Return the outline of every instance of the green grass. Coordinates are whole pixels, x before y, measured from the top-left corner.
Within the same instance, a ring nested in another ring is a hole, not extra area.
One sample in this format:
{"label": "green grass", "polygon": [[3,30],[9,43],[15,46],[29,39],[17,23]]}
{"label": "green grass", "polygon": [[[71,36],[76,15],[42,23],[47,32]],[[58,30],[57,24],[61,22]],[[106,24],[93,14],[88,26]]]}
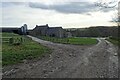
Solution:
{"label": "green grass", "polygon": [[110,36],[109,39],[105,39],[107,40],[114,44],[115,45],[120,46],[120,37],[114,37]]}
{"label": "green grass", "polygon": [[120,45],[120,41],[112,39],[106,39],[115,45]]}
{"label": "green grass", "polygon": [[97,44],[98,41],[96,39],[88,38],[59,38],[51,37],[41,36],[43,37],[38,37],[40,38],[44,40],[45,40],[57,43],[70,44],[82,45],[86,45]]}
{"label": "green grass", "polygon": [[69,38],[69,42],[67,43],[72,44],[85,45],[97,44],[98,41],[96,39],[88,38]]}
{"label": "green grass", "polygon": [[2,37],[16,37],[14,38],[20,37],[24,38],[25,41],[20,45],[15,45],[17,46],[7,43],[3,43],[2,46],[2,64],[3,66],[13,64],[20,63],[18,62],[23,62],[23,60],[30,60],[34,58],[40,57],[46,53],[50,53],[51,51],[50,49],[44,46],[43,46],[40,44],[31,40],[31,39],[24,36],[16,35],[18,34],[8,33],[4,33],[3,32]]}
{"label": "green grass", "polygon": [[17,34],[11,33],[1,33],[0,34],[2,34],[2,37],[21,37]]}

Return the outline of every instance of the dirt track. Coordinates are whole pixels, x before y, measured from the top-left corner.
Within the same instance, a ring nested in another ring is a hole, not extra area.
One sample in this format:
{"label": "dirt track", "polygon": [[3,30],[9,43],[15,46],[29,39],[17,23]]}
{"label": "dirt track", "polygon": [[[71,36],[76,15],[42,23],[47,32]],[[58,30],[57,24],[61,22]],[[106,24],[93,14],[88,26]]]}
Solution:
{"label": "dirt track", "polygon": [[51,78],[118,78],[118,60],[117,51],[117,47],[116,47],[107,41],[101,38],[102,39],[98,38],[99,42],[97,45],[88,46],[70,45],[54,43],[48,41],[44,41],[31,36],[28,37],[30,37],[35,41],[36,41],[42,44],[43,45],[50,47],[54,51],[49,55],[47,55],[40,59],[33,61],[26,61],[23,63],[11,66],[4,67],[3,70],[3,77],[6,78],[10,77],[13,78]]}

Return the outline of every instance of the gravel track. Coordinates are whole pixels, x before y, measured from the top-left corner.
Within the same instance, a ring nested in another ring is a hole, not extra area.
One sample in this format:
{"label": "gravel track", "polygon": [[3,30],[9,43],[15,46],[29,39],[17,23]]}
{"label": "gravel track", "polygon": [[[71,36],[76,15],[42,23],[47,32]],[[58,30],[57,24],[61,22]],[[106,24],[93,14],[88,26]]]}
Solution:
{"label": "gravel track", "polygon": [[84,46],[76,45],[62,44],[54,43],[47,41],[42,40],[28,35],[28,37],[33,38],[31,39],[39,43],[52,49],[53,49],[53,52],[50,54],[48,54],[43,57],[39,59],[28,61],[25,60],[24,63],[20,63],[15,65],[4,67],[3,68],[3,78],[118,78],[118,59],[117,50],[118,48],[109,42],[102,38],[97,38],[99,42],[98,44],[94,45]]}

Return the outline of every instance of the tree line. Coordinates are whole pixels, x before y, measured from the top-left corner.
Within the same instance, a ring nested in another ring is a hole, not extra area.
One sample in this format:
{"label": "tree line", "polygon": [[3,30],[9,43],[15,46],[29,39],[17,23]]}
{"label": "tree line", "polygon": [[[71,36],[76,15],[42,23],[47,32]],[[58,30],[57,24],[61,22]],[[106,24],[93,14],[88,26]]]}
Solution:
{"label": "tree line", "polygon": [[99,27],[95,27],[83,28],[73,29],[75,30],[71,29],[67,29],[65,30],[71,32],[73,37],[110,37],[110,36],[114,37],[118,37],[118,27],[117,26],[111,27],[97,26]]}

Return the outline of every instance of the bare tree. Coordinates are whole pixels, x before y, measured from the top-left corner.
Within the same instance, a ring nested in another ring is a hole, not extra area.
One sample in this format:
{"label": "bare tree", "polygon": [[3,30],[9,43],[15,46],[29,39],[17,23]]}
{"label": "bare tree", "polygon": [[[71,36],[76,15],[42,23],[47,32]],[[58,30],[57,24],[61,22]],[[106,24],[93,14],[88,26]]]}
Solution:
{"label": "bare tree", "polygon": [[99,1],[95,3],[95,5],[101,8],[115,8],[116,7],[118,11],[116,15],[115,13],[115,17],[114,17],[112,22],[116,22],[118,26],[118,37],[116,38],[120,39],[120,1],[116,0],[99,0]]}
{"label": "bare tree", "polygon": [[120,28],[120,2],[119,0],[118,7],[118,25]]}
{"label": "bare tree", "polygon": [[118,0],[97,0],[99,1],[95,2],[95,5],[103,8],[113,8],[117,6],[118,2]]}
{"label": "bare tree", "polygon": [[95,2],[95,5],[101,8],[116,8],[114,7],[118,8],[118,13],[116,14],[115,15],[112,22],[116,22],[119,27],[120,25],[120,1],[116,0],[97,0],[99,1]]}

